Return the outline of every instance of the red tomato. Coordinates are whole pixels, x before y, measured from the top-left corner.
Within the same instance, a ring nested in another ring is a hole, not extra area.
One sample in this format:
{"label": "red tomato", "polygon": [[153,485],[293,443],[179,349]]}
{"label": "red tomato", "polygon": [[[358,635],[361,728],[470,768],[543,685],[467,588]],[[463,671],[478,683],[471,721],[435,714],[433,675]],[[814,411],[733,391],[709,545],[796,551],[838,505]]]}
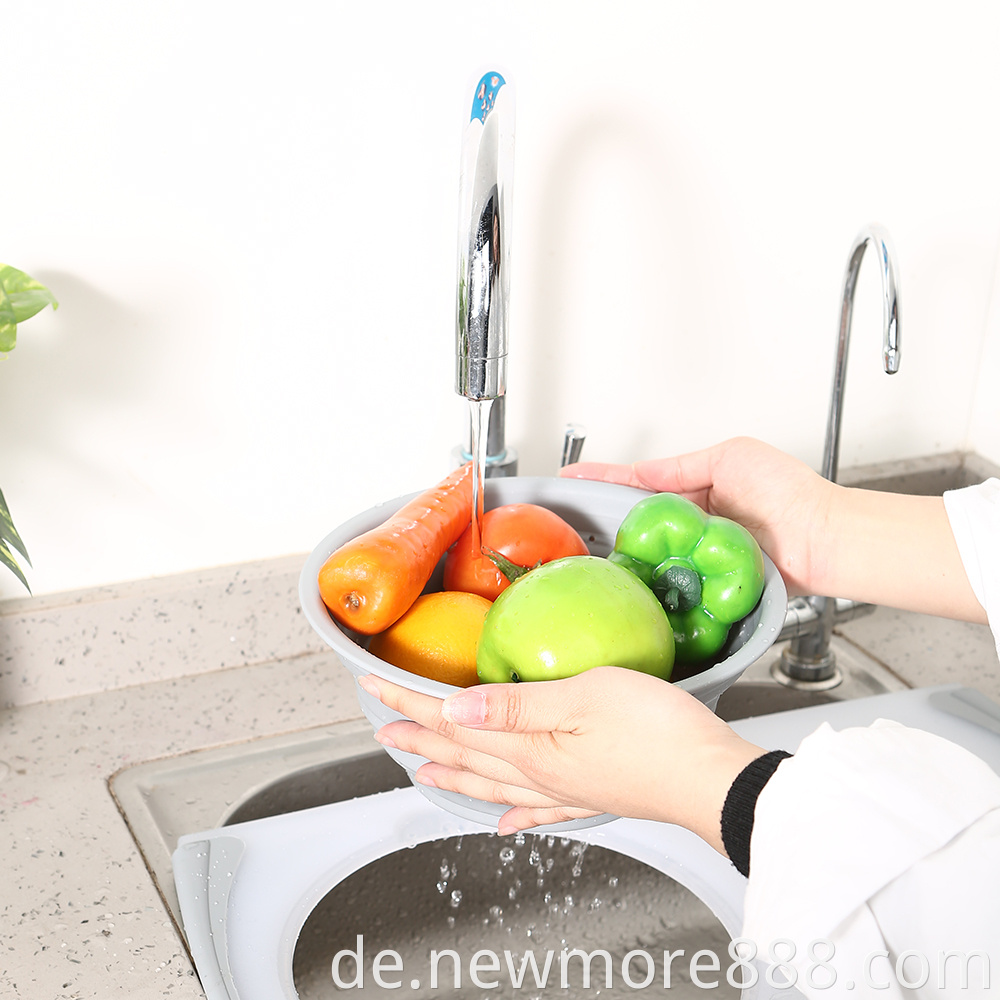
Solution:
{"label": "red tomato", "polygon": [[[483,520],[482,546],[497,552],[516,565],[528,568],[566,556],[590,554],[587,546],[577,531],[555,513],[539,505],[520,503],[502,506],[485,512]],[[486,554],[473,552],[471,524],[447,553],[444,568],[444,589],[467,591],[494,600],[511,582]]]}

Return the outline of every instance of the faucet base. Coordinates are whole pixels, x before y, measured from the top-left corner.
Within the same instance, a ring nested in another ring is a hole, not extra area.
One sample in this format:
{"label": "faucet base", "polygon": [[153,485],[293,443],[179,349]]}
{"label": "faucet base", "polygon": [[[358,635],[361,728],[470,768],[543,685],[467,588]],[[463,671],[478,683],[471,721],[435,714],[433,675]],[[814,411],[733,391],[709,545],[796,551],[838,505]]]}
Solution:
{"label": "faucet base", "polygon": [[837,687],[843,680],[843,675],[836,663],[834,654],[830,652],[814,660],[803,660],[792,654],[787,647],[771,667],[771,675],[775,681],[785,686],[804,691],[824,691]]}

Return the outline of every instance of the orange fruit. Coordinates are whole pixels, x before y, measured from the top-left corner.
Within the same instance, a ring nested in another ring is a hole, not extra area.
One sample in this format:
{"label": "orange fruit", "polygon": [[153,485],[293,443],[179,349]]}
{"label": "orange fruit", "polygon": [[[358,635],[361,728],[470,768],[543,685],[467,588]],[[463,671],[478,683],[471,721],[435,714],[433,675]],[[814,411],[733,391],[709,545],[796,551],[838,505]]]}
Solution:
{"label": "orange fruit", "polygon": [[407,612],[388,628],[371,639],[368,648],[373,655],[400,668],[427,678],[462,687],[477,684],[476,655],[478,641],[486,614],[492,602],[477,594],[455,591],[444,591],[419,596]]}

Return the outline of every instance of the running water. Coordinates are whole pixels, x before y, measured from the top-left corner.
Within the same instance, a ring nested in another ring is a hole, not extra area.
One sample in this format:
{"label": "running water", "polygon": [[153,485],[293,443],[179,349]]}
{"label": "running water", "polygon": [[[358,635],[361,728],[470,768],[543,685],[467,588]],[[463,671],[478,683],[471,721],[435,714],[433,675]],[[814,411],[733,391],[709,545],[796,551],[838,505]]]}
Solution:
{"label": "running water", "polygon": [[473,547],[475,552],[481,552],[482,540],[482,521],[485,508],[485,492],[487,437],[492,399],[469,399],[471,430],[471,451],[473,466],[473,500],[472,519]]}

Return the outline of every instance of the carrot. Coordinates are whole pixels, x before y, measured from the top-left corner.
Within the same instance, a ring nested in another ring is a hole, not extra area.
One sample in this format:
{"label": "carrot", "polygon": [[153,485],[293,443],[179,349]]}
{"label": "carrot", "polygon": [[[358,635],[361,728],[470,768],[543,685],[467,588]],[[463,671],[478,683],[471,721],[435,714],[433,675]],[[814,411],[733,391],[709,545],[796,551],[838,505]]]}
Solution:
{"label": "carrot", "polygon": [[382,524],[356,537],[332,553],[320,570],[318,579],[320,595],[333,616],[344,625],[364,634],[375,634],[387,628],[411,606],[426,584],[441,557],[472,521],[472,464],[468,463],[452,473],[437,485],[414,498]]}

